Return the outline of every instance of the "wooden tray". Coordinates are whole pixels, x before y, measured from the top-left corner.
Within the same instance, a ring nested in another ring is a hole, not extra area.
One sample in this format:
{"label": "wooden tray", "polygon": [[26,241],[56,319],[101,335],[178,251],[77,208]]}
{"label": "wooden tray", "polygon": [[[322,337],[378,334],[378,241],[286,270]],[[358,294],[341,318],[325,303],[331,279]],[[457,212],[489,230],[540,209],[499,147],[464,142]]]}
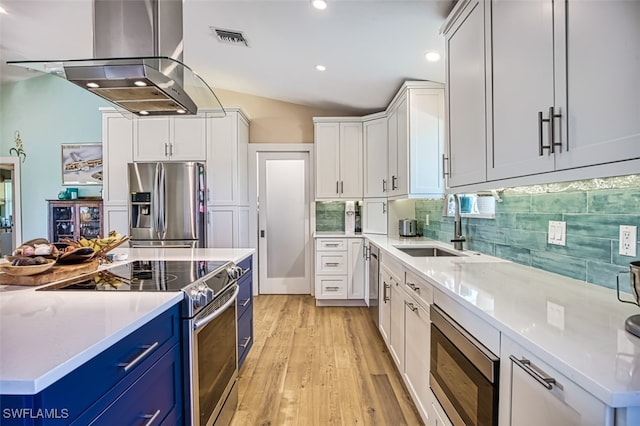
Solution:
{"label": "wooden tray", "polygon": [[50,283],[61,280],[92,272],[98,269],[99,261],[95,260],[90,261],[77,264],[65,265],[56,264],[50,269],[40,274],[28,276],[15,276],[4,273],[0,273],[0,285],[8,285],[37,286]]}

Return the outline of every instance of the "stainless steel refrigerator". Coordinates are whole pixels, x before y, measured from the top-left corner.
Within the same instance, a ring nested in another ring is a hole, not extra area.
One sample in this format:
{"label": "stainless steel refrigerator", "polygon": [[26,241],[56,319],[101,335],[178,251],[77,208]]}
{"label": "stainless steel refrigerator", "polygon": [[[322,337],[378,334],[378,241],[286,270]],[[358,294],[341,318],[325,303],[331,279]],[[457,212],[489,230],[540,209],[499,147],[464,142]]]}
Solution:
{"label": "stainless steel refrigerator", "polygon": [[204,164],[195,162],[141,162],[143,163],[128,163],[129,201],[129,224],[132,247],[151,246],[176,247],[205,247],[205,217],[206,213],[205,198],[205,171]]}

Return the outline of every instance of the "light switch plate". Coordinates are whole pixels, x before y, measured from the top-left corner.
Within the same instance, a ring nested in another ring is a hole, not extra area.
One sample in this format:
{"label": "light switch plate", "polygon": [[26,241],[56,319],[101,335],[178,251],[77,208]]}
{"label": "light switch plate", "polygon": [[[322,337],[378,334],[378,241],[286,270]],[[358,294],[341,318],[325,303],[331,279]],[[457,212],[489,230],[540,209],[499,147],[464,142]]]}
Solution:
{"label": "light switch plate", "polygon": [[565,246],[566,244],[566,222],[562,221],[549,221],[548,228],[548,243],[551,244]]}
{"label": "light switch plate", "polygon": [[633,226],[621,225],[619,232],[619,254],[625,256],[635,257],[637,249],[637,227]]}

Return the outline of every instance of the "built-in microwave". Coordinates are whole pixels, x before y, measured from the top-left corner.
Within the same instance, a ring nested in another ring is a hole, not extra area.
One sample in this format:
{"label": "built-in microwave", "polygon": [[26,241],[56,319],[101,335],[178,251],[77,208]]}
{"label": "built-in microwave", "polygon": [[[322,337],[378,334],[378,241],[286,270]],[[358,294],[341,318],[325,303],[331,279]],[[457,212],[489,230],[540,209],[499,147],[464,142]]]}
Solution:
{"label": "built-in microwave", "polygon": [[485,347],[451,318],[441,309],[435,305],[431,305],[431,335],[430,386],[435,396],[454,426],[497,426],[498,420],[499,358]]}

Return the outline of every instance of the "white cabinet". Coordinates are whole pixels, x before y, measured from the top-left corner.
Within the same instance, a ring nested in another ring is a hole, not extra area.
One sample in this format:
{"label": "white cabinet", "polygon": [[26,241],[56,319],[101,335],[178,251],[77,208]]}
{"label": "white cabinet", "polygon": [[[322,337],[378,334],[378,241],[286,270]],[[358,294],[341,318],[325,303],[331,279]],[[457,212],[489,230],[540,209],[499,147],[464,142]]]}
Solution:
{"label": "white cabinet", "polygon": [[463,7],[464,2],[460,2],[456,10],[456,18],[451,28],[447,29],[445,41],[448,54],[446,55],[447,103],[448,158],[447,183],[452,187],[485,181],[487,160],[486,151],[486,105],[487,99],[485,85],[486,68],[485,57],[485,0],[471,0]]}
{"label": "white cabinet", "polygon": [[391,297],[390,318],[391,316],[389,343],[389,349],[392,356],[400,373],[404,374],[405,358],[404,360],[405,344],[405,326],[404,321],[405,299],[405,293],[402,289],[402,283],[394,279],[390,289]]}
{"label": "white cabinet", "polygon": [[386,198],[365,198],[363,202],[362,215],[362,229],[364,233],[379,234],[387,235],[387,225],[388,215],[387,211],[388,207],[388,203]]}
{"label": "white cabinet", "polygon": [[362,198],[363,192],[362,123],[360,118],[351,119],[323,118],[314,117],[316,176],[316,199],[333,199],[338,198],[355,199]]}
{"label": "white cabinet", "polygon": [[317,300],[364,300],[365,278],[365,262],[362,238],[317,238],[316,243],[315,282],[316,287],[315,296]]}
{"label": "white cabinet", "polygon": [[102,235],[107,235],[110,231],[114,230],[123,235],[128,235],[130,231],[129,222],[128,205],[109,205],[103,204],[103,213],[104,225]]}
{"label": "white cabinet", "polygon": [[148,118],[134,119],[134,160],[139,162],[148,161],[206,161],[206,126],[207,120],[203,117],[163,117],[161,118]]}
{"label": "white cabinet", "polygon": [[105,205],[112,204],[127,205],[129,197],[127,164],[133,161],[132,149],[133,141],[133,125],[132,120],[126,118],[118,112],[103,109],[102,120],[103,150],[103,197]]}
{"label": "white cabinet", "polygon": [[248,229],[249,229],[249,207],[227,206],[208,206],[207,211],[207,247],[212,248],[233,248],[240,247],[245,248],[249,247]]}
{"label": "white cabinet", "polygon": [[388,187],[387,178],[387,118],[383,115],[376,118],[364,118],[363,126],[364,140],[364,197],[386,197]]}
{"label": "white cabinet", "polygon": [[236,108],[225,108],[227,116],[220,118],[207,118],[209,141],[207,151],[207,204],[212,205],[248,205],[248,151],[249,123],[242,111]]}
{"label": "white cabinet", "polygon": [[[445,24],[449,113],[449,186],[472,190],[512,184],[523,185],[636,173],[640,160],[640,84],[636,76],[640,73],[640,63],[634,56],[640,49],[640,2],[622,0],[602,1],[553,1],[517,2],[505,0],[459,2]],[[485,177],[479,165],[484,145],[487,152]],[[482,144],[482,127],[486,127],[486,145]],[[604,52],[594,59],[594,51]]]}
{"label": "white cabinet", "polygon": [[406,384],[418,410],[425,422],[428,423],[431,399],[431,394],[429,382],[430,346],[430,322],[429,311],[415,301],[406,296],[404,313],[405,325],[404,333],[405,337],[405,360],[404,379]]}
{"label": "white cabinet", "polygon": [[388,177],[390,186],[388,196],[396,198],[414,198],[440,196],[444,191],[442,157],[444,153],[444,85],[430,82],[405,82],[389,107],[388,118]]}
{"label": "white cabinet", "polygon": [[503,334],[501,342],[500,385],[500,425],[536,426],[540,425],[559,426],[599,426],[612,424],[612,416],[605,404],[600,401],[553,368]]}
{"label": "white cabinet", "polygon": [[388,268],[382,263],[380,266],[379,293],[378,299],[379,315],[379,330],[383,339],[388,347],[389,343],[391,324],[391,287],[393,284],[393,280],[392,275]]}

